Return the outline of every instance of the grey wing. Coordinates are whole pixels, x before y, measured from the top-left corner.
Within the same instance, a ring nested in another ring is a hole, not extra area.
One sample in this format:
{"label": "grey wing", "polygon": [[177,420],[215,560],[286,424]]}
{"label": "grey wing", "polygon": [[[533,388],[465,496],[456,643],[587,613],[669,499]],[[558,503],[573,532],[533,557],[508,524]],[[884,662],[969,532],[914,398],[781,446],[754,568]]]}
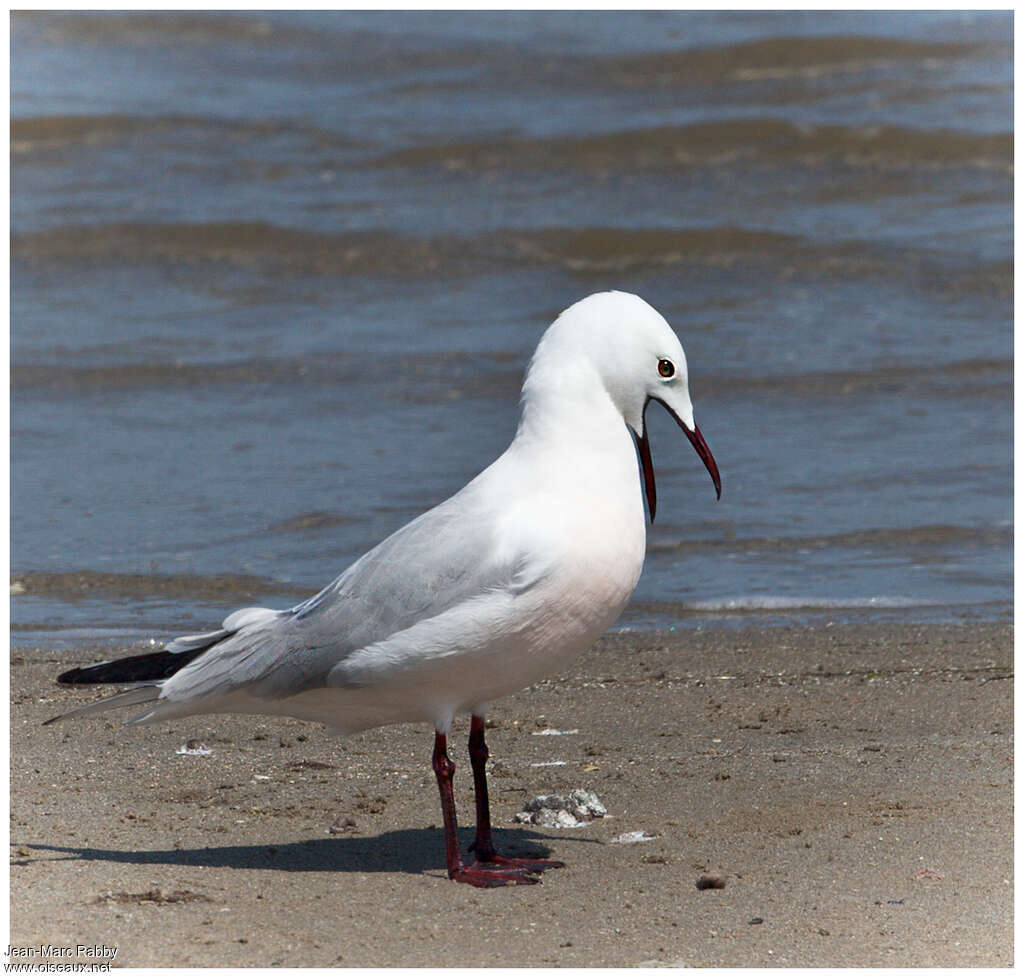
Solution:
{"label": "grey wing", "polygon": [[240,692],[259,698],[281,699],[328,685],[328,674],[353,653],[475,597],[512,585],[521,569],[513,557],[502,557],[495,542],[495,521],[479,509],[474,493],[463,492],[412,521],[365,555],[314,597],[288,611],[259,614],[252,608],[241,626],[162,684],[161,700],[183,703]]}

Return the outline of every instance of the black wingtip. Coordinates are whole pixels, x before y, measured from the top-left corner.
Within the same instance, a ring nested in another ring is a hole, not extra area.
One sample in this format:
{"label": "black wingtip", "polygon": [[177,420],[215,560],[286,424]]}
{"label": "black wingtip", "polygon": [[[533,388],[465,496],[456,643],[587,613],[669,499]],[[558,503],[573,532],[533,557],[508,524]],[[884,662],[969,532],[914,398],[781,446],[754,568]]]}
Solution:
{"label": "black wingtip", "polygon": [[154,682],[169,678],[190,662],[206,651],[205,647],[178,653],[174,653],[163,650],[68,670],[57,677],[57,682],[64,685],[108,684]]}
{"label": "black wingtip", "polygon": [[[77,667],[73,669],[65,671],[57,677],[57,683],[64,685],[76,685],[90,682],[89,678],[84,678],[89,668],[97,668],[95,667]],[[104,663],[100,665],[108,665],[111,663]]]}

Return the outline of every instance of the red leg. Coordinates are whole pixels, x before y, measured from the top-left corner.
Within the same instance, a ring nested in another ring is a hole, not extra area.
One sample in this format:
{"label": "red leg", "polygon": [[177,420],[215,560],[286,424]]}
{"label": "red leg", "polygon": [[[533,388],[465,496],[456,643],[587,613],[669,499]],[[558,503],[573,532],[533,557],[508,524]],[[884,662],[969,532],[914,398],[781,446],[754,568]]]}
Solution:
{"label": "red leg", "polygon": [[490,754],[484,739],[484,721],[482,717],[474,714],[471,719],[469,750],[474,781],[477,823],[475,840],[470,849],[476,852],[477,865],[498,866],[520,869],[532,873],[540,873],[546,869],[563,867],[564,863],[552,860],[505,857],[496,852],[492,841],[488,791],[485,767]]}
{"label": "red leg", "polygon": [[485,767],[490,754],[484,739],[484,722],[482,717],[474,714],[471,719],[471,726],[468,746],[474,781],[476,816],[476,836],[471,848],[476,854],[479,861],[491,862],[496,853],[492,842],[487,781]]}
{"label": "red leg", "polygon": [[522,868],[514,866],[481,865],[477,862],[466,868],[461,856],[457,832],[457,824],[452,782],[455,766],[447,755],[445,734],[436,731],[433,758],[433,766],[439,787],[443,817],[448,875],[453,880],[481,887],[491,887],[518,884],[526,884],[539,882]]}

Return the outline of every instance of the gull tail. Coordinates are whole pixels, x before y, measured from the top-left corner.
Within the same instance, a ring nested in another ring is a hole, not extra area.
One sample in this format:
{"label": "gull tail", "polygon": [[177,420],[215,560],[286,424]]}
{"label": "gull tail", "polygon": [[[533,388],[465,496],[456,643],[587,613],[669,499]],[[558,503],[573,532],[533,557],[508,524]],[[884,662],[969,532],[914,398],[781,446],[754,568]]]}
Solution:
{"label": "gull tail", "polygon": [[[130,684],[136,688],[83,706],[45,721],[44,725],[63,719],[160,699],[162,684],[192,662],[244,627],[266,624],[284,613],[262,608],[244,608],[227,616],[219,630],[175,638],[161,650],[68,670],[57,677],[57,682],[65,685]],[[132,724],[154,719],[152,709],[127,721]]]}
{"label": "gull tail", "polygon": [[133,656],[69,670],[59,675],[56,682],[67,685],[157,682],[168,678],[201,654],[219,639],[222,633],[211,633],[209,637],[215,639],[206,645],[193,648],[183,652],[173,652],[165,650]]}
{"label": "gull tail", "polygon": [[70,718],[159,699],[162,683],[217,642],[223,633],[218,632],[203,636],[211,639],[210,643],[190,648],[185,652],[157,651],[72,669],[58,675],[57,682],[64,685],[137,684],[135,688],[85,705],[47,720],[43,725]]}
{"label": "gull tail", "polygon": [[57,682],[66,685],[119,684],[142,684],[135,688],[80,707],[46,720],[43,725],[65,719],[151,701],[159,698],[162,682],[202,654],[230,633],[222,629],[213,632],[176,639],[161,651],[132,656],[68,670],[58,676]]}

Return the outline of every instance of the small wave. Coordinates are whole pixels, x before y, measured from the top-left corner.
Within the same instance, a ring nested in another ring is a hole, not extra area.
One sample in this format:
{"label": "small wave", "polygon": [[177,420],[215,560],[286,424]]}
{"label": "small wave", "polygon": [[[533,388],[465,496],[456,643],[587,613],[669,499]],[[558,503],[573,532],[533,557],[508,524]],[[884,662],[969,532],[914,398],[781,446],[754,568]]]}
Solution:
{"label": "small wave", "polygon": [[943,284],[945,290],[951,297],[979,295],[1006,300],[1012,300],[1014,287],[1014,263],[1012,259],[979,265],[969,271],[949,276]]}
{"label": "small wave", "polygon": [[936,603],[928,600],[897,596],[881,596],[854,598],[818,598],[806,596],[791,597],[767,595],[750,595],[731,598],[690,602],[686,606],[689,610],[699,612],[737,612],[784,611],[808,609],[901,609],[930,606]]}
{"label": "small wave", "polygon": [[157,261],[196,265],[207,261],[252,268],[271,265],[277,269],[309,274],[380,275],[424,275],[438,270],[445,254],[437,252],[437,243],[427,239],[406,238],[387,231],[346,232],[333,234],[278,226],[260,222],[212,222],[204,223],[163,223],[151,224],[119,223],[58,228],[12,235],[12,254],[21,259],[37,261],[120,261],[124,262]]}
{"label": "small wave", "polygon": [[[834,597],[767,595],[741,595],[733,597],[700,600],[688,602],[631,602],[622,616],[625,622],[635,621],[683,622],[706,616],[748,618],[766,615],[892,612],[906,613],[914,609],[942,608],[947,610],[958,603],[931,599],[883,595],[846,598]],[[967,608],[976,606],[965,601],[960,607]]]}
{"label": "small wave", "polygon": [[803,616],[834,615],[854,617],[877,614],[950,617],[978,613],[985,617],[1004,616],[1008,610],[1006,602],[981,602],[940,600],[899,595],[884,595],[853,597],[823,597],[807,595],[783,595],[749,594],[692,601],[635,601],[630,603],[624,612],[619,629],[646,622],[643,626],[694,623],[706,618],[749,620],[764,616]]}
{"label": "small wave", "polygon": [[395,32],[386,13],[380,14],[381,29],[374,29],[371,19],[363,19],[364,27],[353,23],[342,14],[326,15],[305,24],[275,11],[129,11],[78,12],[20,11],[11,14],[12,27],[45,35],[48,43],[106,45],[135,50],[138,57],[145,57],[149,50],[198,50],[215,58],[228,58],[233,72],[244,77],[249,70],[262,79],[269,72],[279,79],[312,81],[318,87],[330,80],[362,80],[372,74],[381,72],[393,82],[436,72],[435,83],[445,88],[445,78],[458,69],[478,73],[482,64],[503,64],[531,78],[533,65],[544,65],[526,49],[513,49],[506,43],[461,42],[453,38],[418,34],[402,35]]}
{"label": "small wave", "polygon": [[[470,355],[455,352],[389,356],[384,362],[379,356],[359,356],[342,353],[234,361],[219,363],[149,362],[86,366],[16,363],[10,367],[11,390],[16,393],[38,392],[74,394],[153,389],[186,389],[251,385],[325,385],[333,387],[361,385],[387,386],[390,396],[414,403],[472,397],[514,397],[520,388],[525,364],[503,353]],[[1012,360],[970,360],[941,365],[898,365],[842,371],[821,371],[765,376],[710,374],[701,376],[702,389],[717,396],[846,397],[873,392],[900,392],[944,398],[985,396],[1007,398],[1013,394]],[[786,547],[788,538],[767,538],[750,541],[750,547]],[[904,531],[880,530],[873,544]],[[909,530],[913,534],[938,532],[934,527]],[[949,533],[982,532],[947,527]],[[794,547],[811,545],[806,541],[794,541]],[[705,546],[698,542],[687,542],[686,547]],[[661,544],[671,550],[676,544]]]}
{"label": "small wave", "polygon": [[252,599],[267,595],[282,596],[308,596],[311,589],[298,587],[255,576],[230,574],[211,576],[175,575],[155,575],[103,572],[85,570],[64,572],[24,572],[11,574],[11,596],[40,597],[56,597],[68,600],[81,600],[98,596],[108,599],[111,595],[140,599],[165,598],[180,600]]}
{"label": "small wave", "polygon": [[702,389],[716,394],[763,395],[770,394],[788,397],[847,397],[871,392],[888,393],[911,393],[921,396],[945,398],[952,397],[1009,397],[1013,390],[1013,361],[1009,359],[971,359],[944,364],[895,364],[839,371],[811,371],[774,375],[705,375],[700,380]]}
{"label": "small wave", "polygon": [[64,227],[11,235],[11,255],[16,260],[43,263],[85,262],[142,263],[173,263],[193,267],[211,263],[258,271],[269,267],[279,274],[410,278],[442,274],[453,276],[507,270],[509,263],[528,265],[558,265],[572,272],[595,274],[641,267],[696,263],[729,266],[742,257],[796,249],[801,239],[778,233],[729,227],[670,230],[597,228],[496,231],[474,236],[411,237],[380,230],[326,233],[253,222],[146,224],[121,223]]}
{"label": "small wave", "polygon": [[319,531],[353,523],[354,518],[331,512],[311,512],[274,523],[267,528],[268,532],[283,533],[293,533]]}
{"label": "small wave", "polygon": [[[160,125],[160,120],[152,120],[134,116],[112,114],[107,115],[57,116],[14,118],[10,123],[11,152],[25,151],[39,146],[53,146],[76,142],[99,142],[146,132]],[[189,125],[191,120],[181,119],[180,125]]]}
{"label": "small wave", "polygon": [[652,553],[704,553],[708,552],[745,553],[789,553],[807,550],[840,549],[878,549],[939,548],[947,546],[999,546],[1012,547],[1014,536],[1013,527],[993,527],[973,528],[950,525],[927,525],[914,527],[877,528],[842,533],[789,537],[753,537],[734,539],[659,541],[648,541],[648,551]]}
{"label": "small wave", "polygon": [[11,15],[13,24],[20,27],[31,26],[46,32],[48,37],[58,42],[170,47],[183,44],[204,45],[227,42],[270,45],[279,44],[286,40],[303,41],[316,40],[316,32],[283,25],[268,18],[231,12],[220,13],[196,11],[70,12],[19,11]]}
{"label": "small wave", "polygon": [[1010,294],[1013,265],[1004,261],[970,270],[950,266],[951,256],[933,250],[859,241],[819,241],[786,233],[729,225],[674,228],[568,227],[493,230],[473,235],[410,236],[383,230],[322,232],[258,222],[211,222],[207,223],[120,223],[68,226],[11,234],[11,260],[41,265],[166,264],[217,276],[227,267],[285,282],[290,276],[401,280],[508,273],[510,266],[556,268],[578,276],[591,277],[670,267],[732,268],[741,263],[756,263],[787,279],[798,273],[812,278],[905,279],[910,271],[918,281],[963,293],[973,288],[990,291],[995,280]]}
{"label": "small wave", "polygon": [[977,58],[1006,57],[1009,46],[953,41],[925,42],[882,37],[838,36],[784,36],[749,41],[728,45],[626,56],[596,57],[581,67],[589,70],[594,78],[629,88],[688,88],[714,83],[739,83],[786,79],[817,79],[830,75],[856,72],[886,64],[919,62],[934,66]]}
{"label": "small wave", "polygon": [[672,230],[591,227],[526,230],[498,230],[472,236],[411,237],[380,230],[327,233],[254,222],[147,224],[123,223],[71,226],[11,235],[11,256],[16,260],[37,263],[172,263],[193,267],[214,263],[257,271],[272,267],[279,274],[381,277],[457,276],[507,270],[509,264],[558,266],[580,274],[600,274],[637,268],[695,264],[729,267],[742,258],[756,259],[809,249],[798,236],[738,227],[707,227]]}
{"label": "small wave", "polygon": [[527,232],[509,232],[505,235],[506,245],[512,256],[527,263],[556,264],[578,273],[597,274],[620,272],[642,267],[673,266],[694,263],[728,267],[744,257],[795,251],[801,245],[801,239],[787,234],[728,226],[670,230],[587,227],[576,229],[546,229]]}
{"label": "small wave", "polygon": [[440,168],[450,171],[497,172],[511,170],[565,170],[601,173],[670,172],[683,167],[759,163],[816,165],[834,160],[857,168],[974,166],[1009,171],[1013,155],[1012,133],[977,133],[948,129],[923,130],[897,126],[855,127],[836,125],[798,125],[779,119],[754,117],[632,130],[582,137],[566,136],[543,139],[495,139],[420,146],[390,153],[373,161],[372,165]]}
{"label": "small wave", "polygon": [[13,391],[75,394],[133,390],[186,389],[258,385],[325,385],[333,388],[371,385],[388,389],[389,396],[417,404],[479,396],[514,397],[522,385],[523,365],[510,366],[504,354],[485,355],[452,353],[378,356],[355,356],[339,353],[306,357],[287,357],[215,363],[135,363],[94,366],[58,366],[46,364],[20,364],[11,366],[11,384]]}
{"label": "small wave", "polygon": [[80,115],[34,116],[11,119],[10,125],[11,153],[22,157],[34,153],[130,141],[163,135],[177,144],[190,137],[206,140],[264,140],[278,135],[301,139],[311,148],[352,148],[357,143],[322,129],[275,121],[261,121],[178,115],[138,116],[123,114],[84,114]]}

